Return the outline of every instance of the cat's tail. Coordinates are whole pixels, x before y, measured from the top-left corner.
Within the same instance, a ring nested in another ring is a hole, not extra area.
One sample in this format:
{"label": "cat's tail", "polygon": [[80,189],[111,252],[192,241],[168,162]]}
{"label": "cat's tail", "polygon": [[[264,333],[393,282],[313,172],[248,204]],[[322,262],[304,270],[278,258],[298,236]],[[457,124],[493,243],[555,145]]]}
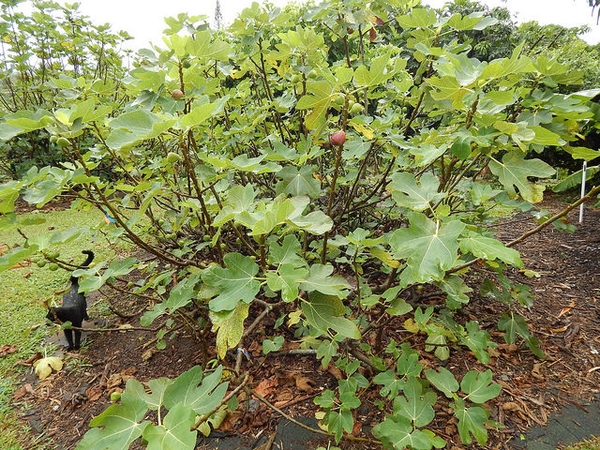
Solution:
{"label": "cat's tail", "polygon": [[85,261],[79,266],[81,267],[87,267],[93,260],[95,255],[94,254],[91,250],[85,250],[81,252],[87,255],[87,257]]}
{"label": "cat's tail", "polygon": [[[91,250],[85,250],[81,252],[87,255],[87,257],[85,261],[79,266],[77,267],[81,268],[89,266],[89,265],[93,260],[95,255],[94,254]],[[78,284],[78,282],[77,277],[72,276],[71,274],[70,279],[70,280],[72,284]]]}

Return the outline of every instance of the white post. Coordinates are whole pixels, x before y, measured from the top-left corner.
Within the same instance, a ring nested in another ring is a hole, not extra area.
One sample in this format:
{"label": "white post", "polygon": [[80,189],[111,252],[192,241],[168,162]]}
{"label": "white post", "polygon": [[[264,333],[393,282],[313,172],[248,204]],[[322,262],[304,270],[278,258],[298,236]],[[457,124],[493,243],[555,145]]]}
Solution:
{"label": "white post", "polygon": [[[582,171],[581,192],[581,197],[582,199],[585,195],[586,175],[587,165],[587,161],[584,161],[583,164]],[[579,224],[581,224],[583,220],[584,205],[583,202],[580,206],[579,217]]]}

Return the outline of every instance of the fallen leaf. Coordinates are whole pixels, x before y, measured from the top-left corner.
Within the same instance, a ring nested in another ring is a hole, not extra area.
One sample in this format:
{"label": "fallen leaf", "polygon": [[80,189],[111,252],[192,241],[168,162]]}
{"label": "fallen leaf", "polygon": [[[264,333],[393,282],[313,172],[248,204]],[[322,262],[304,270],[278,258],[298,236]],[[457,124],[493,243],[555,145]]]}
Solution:
{"label": "fallen leaf", "polygon": [[11,345],[5,344],[0,347],[0,358],[2,358],[10,354],[17,352],[17,348],[15,345]]}
{"label": "fallen leaf", "polygon": [[86,392],[87,398],[88,396],[88,401],[93,402],[94,402],[101,398],[105,390],[102,385],[98,384],[95,384],[87,389]]}
{"label": "fallen leaf", "polygon": [[295,396],[291,389],[287,388],[284,389],[280,390],[279,390],[273,403],[276,407],[280,408],[284,406],[291,401],[294,400]]}
{"label": "fallen leaf", "polygon": [[562,308],[558,315],[558,317],[560,317],[565,314],[569,312],[572,308],[576,306],[576,305],[575,301],[571,301],[571,302],[568,307],[566,307]]}
{"label": "fallen leaf", "polygon": [[35,391],[31,385],[31,384],[28,383],[23,386],[13,393],[12,399],[13,401],[17,401],[24,397],[28,394],[33,396],[34,394],[35,396]]}
{"label": "fallen leaf", "polygon": [[514,402],[507,402],[502,404],[502,410],[507,411],[522,411],[522,409],[520,405],[518,403]]}
{"label": "fallen leaf", "polygon": [[332,375],[338,380],[340,380],[344,378],[344,377],[341,371],[337,366],[331,364],[327,367],[327,371]]}
{"label": "fallen leaf", "polygon": [[540,370],[541,368],[541,364],[537,363],[539,364],[534,364],[532,369],[531,373],[533,377],[539,380],[545,380],[545,378],[541,372]]}
{"label": "fallen leaf", "polygon": [[61,370],[63,366],[63,362],[61,358],[55,357],[48,357],[35,361],[33,365],[36,374],[40,380],[44,380],[51,374],[53,370],[57,372]]}
{"label": "fallen leaf", "polygon": [[550,329],[551,333],[556,334],[561,333],[567,330],[571,325],[572,324],[568,324],[568,325],[558,328],[554,329]]}
{"label": "fallen leaf", "polygon": [[278,384],[276,377],[272,377],[267,379],[262,380],[254,390],[257,394],[263,397],[266,397],[272,393],[277,388]]}
{"label": "fallen leaf", "polygon": [[145,361],[146,361],[150,360],[157,351],[155,348],[150,348],[143,352],[143,353],[141,356],[141,358]]}
{"label": "fallen leaf", "polygon": [[296,378],[296,386],[300,391],[308,393],[312,393],[314,388],[310,385],[314,385],[315,383],[313,380],[308,377],[301,376]]}

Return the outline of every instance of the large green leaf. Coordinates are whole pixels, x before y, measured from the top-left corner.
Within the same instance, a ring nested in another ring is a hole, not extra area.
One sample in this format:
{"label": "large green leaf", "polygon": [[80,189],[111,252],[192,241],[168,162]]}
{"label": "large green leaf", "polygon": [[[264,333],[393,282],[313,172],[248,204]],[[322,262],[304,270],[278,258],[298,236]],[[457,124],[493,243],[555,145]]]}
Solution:
{"label": "large green leaf", "polygon": [[542,200],[544,187],[540,185],[534,184],[528,181],[528,177],[546,178],[552,176],[556,171],[546,163],[538,159],[525,159],[523,155],[518,152],[513,151],[505,154],[501,163],[492,157],[489,163],[490,169],[499,179],[508,193],[514,197],[517,193],[525,200],[532,203],[536,203]]}
{"label": "large green leaf", "polygon": [[301,283],[300,287],[308,292],[312,292],[317,291],[325,295],[336,296],[340,298],[344,298],[350,286],[346,279],[338,275],[332,275],[333,271],[333,265],[328,265],[315,264],[309,268],[310,270],[305,280]]}
{"label": "large green leaf", "polygon": [[445,442],[437,436],[414,429],[412,423],[406,418],[400,415],[389,416],[382,422],[376,425],[373,429],[373,435],[387,444],[384,448],[391,448],[395,450],[403,450],[409,448],[416,450],[429,450],[434,447],[441,448],[445,446]]}
{"label": "large green leaf", "polygon": [[176,119],[166,119],[144,109],[139,109],[132,111],[126,112],[110,121],[109,125],[113,130],[106,140],[107,145],[114,149],[119,149],[123,147],[145,139],[150,139],[158,136],[159,134],[168,129],[175,123]]}
{"label": "large green leaf", "polygon": [[430,391],[423,393],[421,384],[419,380],[415,378],[410,378],[403,387],[403,392],[404,396],[398,396],[394,401],[394,413],[407,418],[413,422],[415,427],[422,427],[427,425],[434,419],[435,415],[433,407],[437,400],[437,396],[434,392]]}
{"label": "large green leaf", "polygon": [[317,129],[325,125],[326,119],[327,111],[331,104],[331,96],[335,91],[334,85],[326,81],[316,81],[307,83],[307,94],[300,98],[296,106],[296,108],[300,110],[311,109],[313,110],[306,116],[305,121],[307,128],[311,130]]}
{"label": "large green leaf", "polygon": [[458,238],[466,226],[458,220],[454,219],[447,222],[435,222],[429,219],[425,215],[418,213],[409,214],[410,226],[407,228],[402,228],[395,231],[390,238],[390,244],[395,258],[406,259],[407,263],[403,275],[405,283],[426,282],[442,279],[446,271],[452,268],[457,258],[458,244]]}
{"label": "large green leaf", "polygon": [[492,382],[492,373],[490,369],[480,373],[474,370],[468,372],[463,378],[461,382],[461,390],[466,393],[469,400],[475,403],[483,403],[498,396],[501,390],[501,385]]}
{"label": "large green leaf", "polygon": [[475,439],[482,447],[487,442],[488,434],[487,429],[485,425],[488,420],[488,415],[485,409],[479,406],[473,407],[466,407],[464,400],[459,397],[454,404],[453,402],[451,405],[458,420],[458,429],[461,440],[464,444],[472,444],[471,434]]}
{"label": "large green leaf", "polygon": [[164,395],[167,388],[172,382],[171,380],[165,377],[160,377],[162,378],[153,379],[148,382],[148,391],[137,379],[131,379],[127,381],[125,390],[122,396],[123,402],[127,403],[130,399],[144,402],[150,410],[156,411],[160,409],[164,402]]}
{"label": "large green leaf", "polygon": [[167,388],[164,395],[164,405],[169,410],[180,404],[190,408],[198,415],[207,414],[219,405],[227,392],[228,383],[222,383],[223,367],[219,365],[216,370],[205,376],[200,366],[195,366],[177,377]]}
{"label": "large green leaf", "polygon": [[388,67],[389,55],[382,55],[371,60],[370,64],[370,68],[368,68],[364,65],[360,65],[355,72],[354,78],[356,86],[367,87],[371,87],[380,85],[384,83],[393,75],[393,71],[390,71]]}
{"label": "large green leaf", "polygon": [[282,301],[291,302],[297,299],[299,295],[299,286],[307,277],[309,273],[308,269],[303,267],[298,267],[294,264],[285,263],[281,265],[276,272],[267,272],[267,284],[270,289],[276,292],[281,290]]}
{"label": "large green leaf", "polygon": [[342,316],[345,312],[345,308],[341,300],[334,296],[328,295],[324,295],[318,292],[312,292],[309,296],[309,300],[302,302],[301,307],[306,319],[312,326],[325,333],[329,330],[332,330],[344,337],[352,339],[360,339],[361,334],[355,323]]}
{"label": "large green leaf", "polygon": [[311,165],[306,165],[298,169],[293,166],[287,166],[277,173],[277,178],[283,180],[276,184],[276,191],[278,194],[282,193],[293,196],[301,196],[306,195],[312,198],[319,198],[321,191],[321,187],[320,182],[315,179],[313,174],[316,170],[316,167]]}
{"label": "large green leaf", "polygon": [[494,238],[484,236],[474,232],[469,232],[468,236],[460,239],[460,248],[465,253],[470,253],[479,258],[491,261],[497,259],[517,267],[523,267],[523,263],[520,257],[519,252],[511,248],[506,247],[502,242]]}
{"label": "large green leaf", "polygon": [[148,441],[147,450],[192,450],[196,448],[197,430],[191,430],[195,420],[195,412],[188,407],[181,404],[177,404],[165,415],[163,425],[150,425],[145,428],[142,437]]}
{"label": "large green leaf", "polygon": [[77,445],[76,450],[103,450],[107,449],[116,450],[125,450],[129,449],[131,443],[141,436],[144,430],[150,423],[149,421],[140,422],[144,417],[148,409],[145,403],[139,400],[132,399],[128,401],[122,399],[122,404],[113,404],[97,416],[90,422],[90,426],[95,427],[87,432],[81,442]]}
{"label": "large green leaf", "polygon": [[450,399],[454,397],[454,393],[458,391],[459,387],[459,383],[451,372],[447,369],[443,367],[439,367],[437,372],[432,369],[426,369],[425,374],[426,378],[440,391],[448,398]]}
{"label": "large green leaf", "polygon": [[260,289],[260,281],[254,278],[260,268],[250,257],[242,255],[238,253],[227,253],[224,258],[226,269],[216,264],[211,265],[202,274],[202,280],[208,285],[216,288],[219,293],[214,299],[210,300],[209,305],[211,311],[216,312],[234,310],[239,302],[251,303]]}
{"label": "large green leaf", "polygon": [[437,202],[445,197],[444,192],[438,192],[439,184],[438,178],[434,175],[430,173],[425,173],[419,178],[418,182],[412,174],[405,172],[399,172],[392,175],[390,186],[393,198],[399,206],[403,206],[416,211],[421,211],[434,206]]}

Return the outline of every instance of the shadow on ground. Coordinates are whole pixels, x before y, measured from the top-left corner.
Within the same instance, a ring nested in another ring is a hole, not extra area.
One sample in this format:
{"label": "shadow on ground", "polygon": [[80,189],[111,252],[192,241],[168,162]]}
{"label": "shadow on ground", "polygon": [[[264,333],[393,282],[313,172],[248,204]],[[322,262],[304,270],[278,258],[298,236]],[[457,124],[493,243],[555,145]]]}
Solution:
{"label": "shadow on ground", "polygon": [[537,426],[533,428],[521,439],[515,438],[512,443],[514,448],[525,448],[529,450],[554,450],[561,446],[570,445],[581,441],[600,436],[600,395],[596,395],[594,401],[585,404],[573,403],[567,405],[560,411],[551,415],[546,426],[542,427]]}

